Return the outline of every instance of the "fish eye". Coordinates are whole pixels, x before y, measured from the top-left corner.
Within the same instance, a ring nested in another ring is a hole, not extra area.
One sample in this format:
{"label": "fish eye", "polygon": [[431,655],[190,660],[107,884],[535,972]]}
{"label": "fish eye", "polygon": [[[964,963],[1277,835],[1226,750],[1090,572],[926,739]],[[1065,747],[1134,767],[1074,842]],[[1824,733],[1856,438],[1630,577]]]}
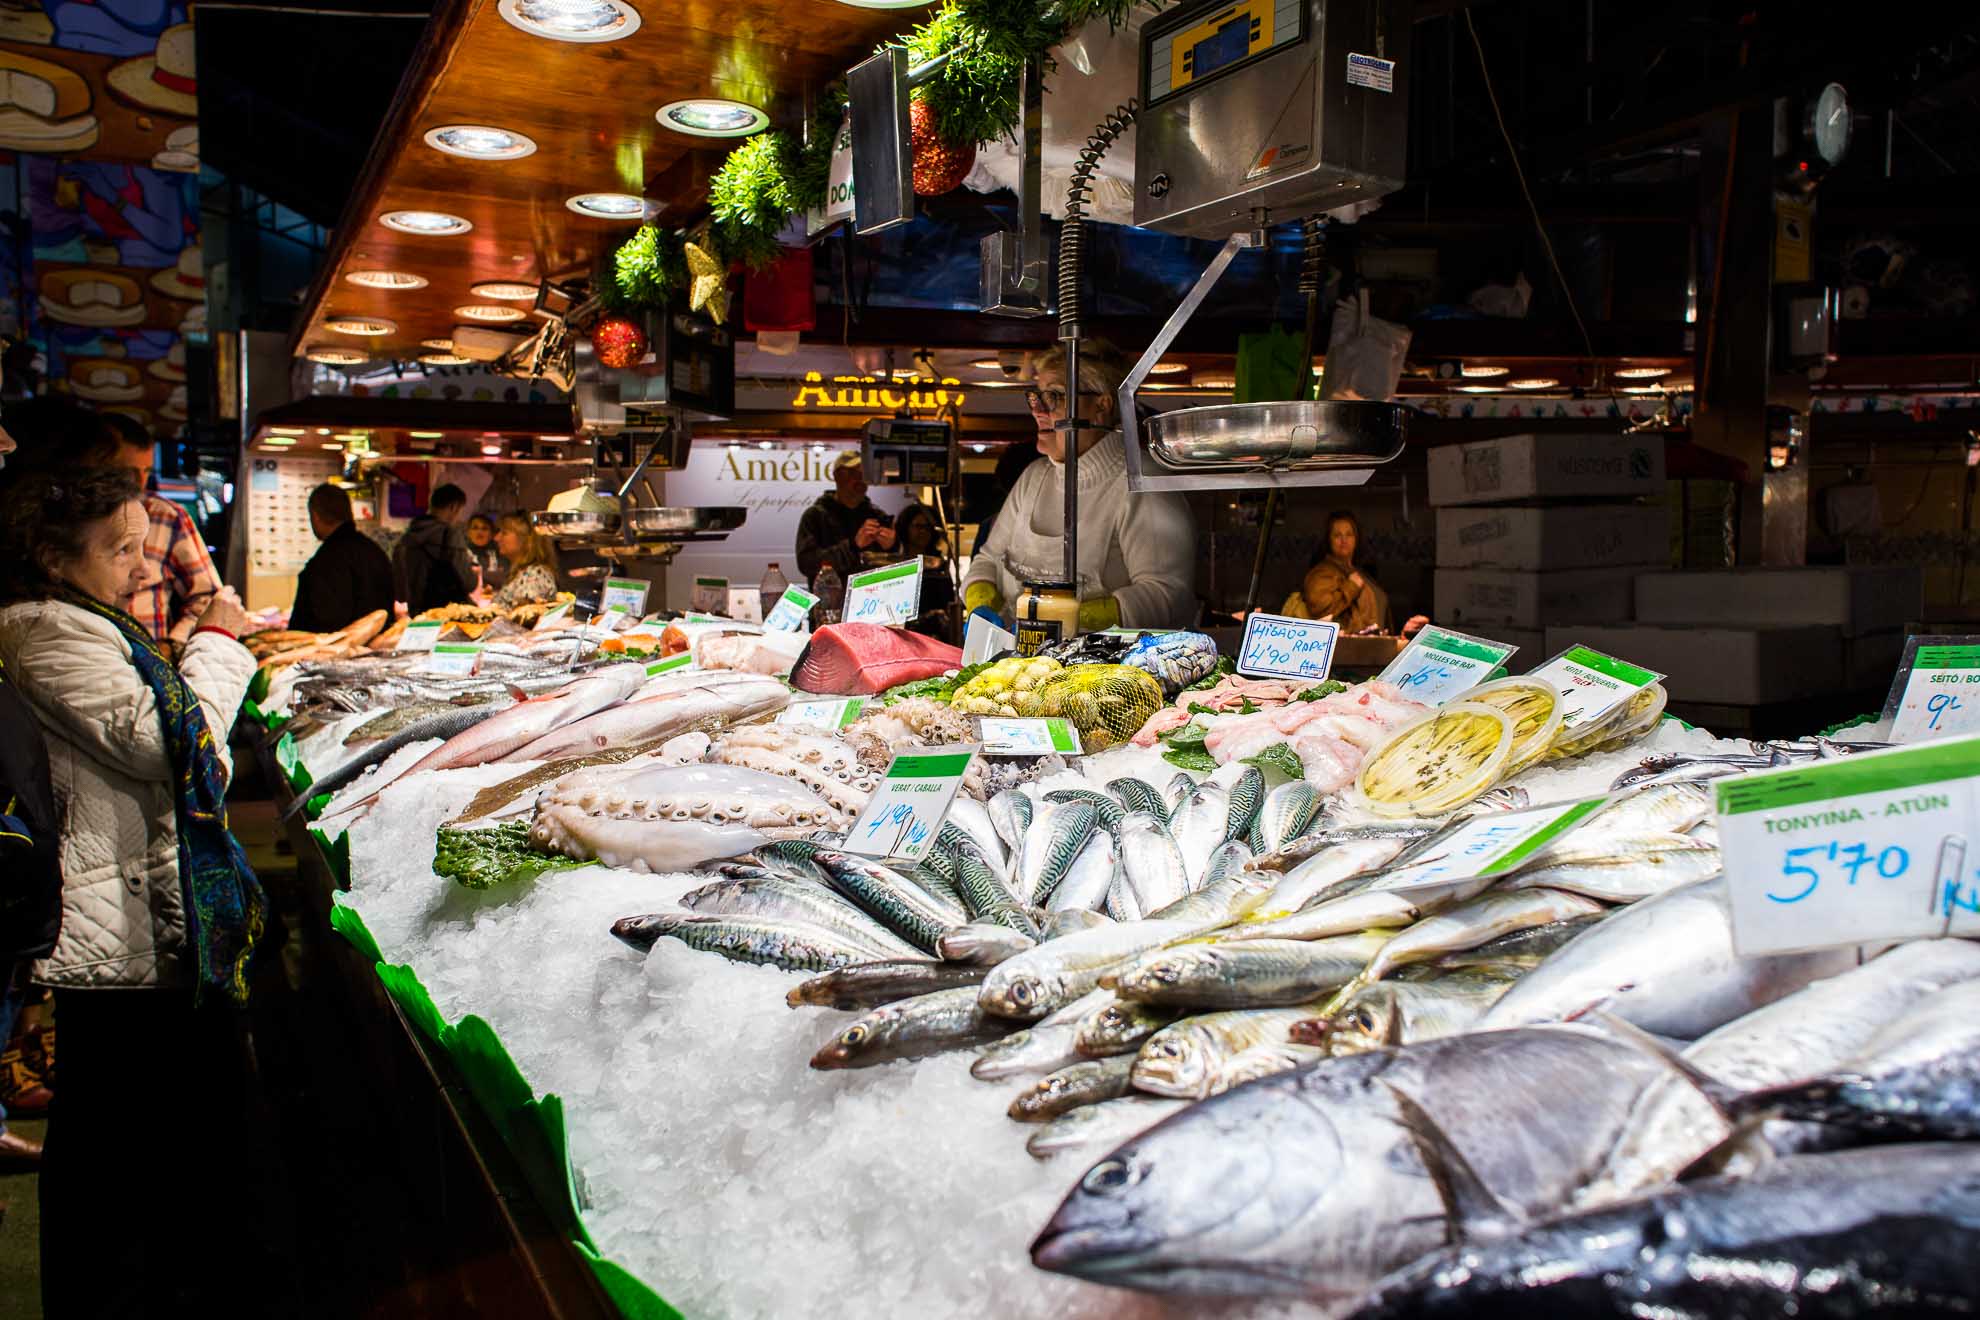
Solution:
{"label": "fish eye", "polygon": [[1030,1003],[1033,997],[1033,989],[1029,982],[1019,981],[1012,984],[1010,991],[1011,997],[1018,1005],[1026,1005]]}
{"label": "fish eye", "polygon": [[1365,1032],[1371,1032],[1375,1030],[1376,1024],[1374,1014],[1368,1009],[1364,1007],[1355,1010],[1350,1016],[1350,1021],[1355,1028]]}
{"label": "fish eye", "polygon": [[1105,1195],[1119,1191],[1131,1181],[1130,1171],[1124,1161],[1109,1158],[1094,1166],[1081,1180],[1081,1187],[1091,1193]]}
{"label": "fish eye", "polygon": [[867,1028],[862,1024],[855,1024],[844,1031],[841,1035],[840,1039],[843,1044],[849,1047],[856,1046],[863,1042],[867,1034]]}

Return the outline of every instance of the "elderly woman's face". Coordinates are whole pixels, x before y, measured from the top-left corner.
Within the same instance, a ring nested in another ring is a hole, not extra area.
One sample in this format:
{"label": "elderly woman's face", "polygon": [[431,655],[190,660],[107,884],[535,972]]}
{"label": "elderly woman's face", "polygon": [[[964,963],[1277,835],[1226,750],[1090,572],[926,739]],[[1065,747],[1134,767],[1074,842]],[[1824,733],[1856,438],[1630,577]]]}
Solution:
{"label": "elderly woman's face", "polygon": [[74,559],[59,560],[48,566],[54,575],[86,595],[106,605],[122,608],[153,576],[142,549],[149,522],[143,503],[135,498],[110,515],[85,525],[81,551]]}
{"label": "elderly woman's face", "polygon": [[[1038,445],[1042,455],[1055,462],[1064,462],[1063,434],[1055,426],[1068,416],[1064,371],[1058,367],[1045,367],[1036,372],[1034,384],[1027,392],[1027,399],[1038,433]],[[1116,402],[1111,396],[1088,390],[1082,391],[1080,412],[1083,421],[1096,423],[1098,428],[1082,433],[1080,448],[1082,454],[1115,424]]]}
{"label": "elderly woman's face", "polygon": [[525,534],[505,524],[498,527],[494,538],[497,550],[506,559],[513,560],[522,553],[525,543]]}

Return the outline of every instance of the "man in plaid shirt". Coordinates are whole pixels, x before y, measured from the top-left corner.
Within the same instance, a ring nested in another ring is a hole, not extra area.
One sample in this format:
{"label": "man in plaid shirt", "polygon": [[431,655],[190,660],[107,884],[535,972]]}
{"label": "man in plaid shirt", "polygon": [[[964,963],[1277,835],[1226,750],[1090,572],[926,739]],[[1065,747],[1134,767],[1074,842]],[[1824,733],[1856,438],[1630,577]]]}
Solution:
{"label": "man in plaid shirt", "polygon": [[[129,612],[159,641],[188,639],[207,600],[223,586],[196,525],[182,506],[151,493],[144,496],[149,523],[143,551],[156,580],[139,590],[132,599]],[[153,439],[135,422],[118,414],[104,414],[102,420],[121,442],[103,465],[126,467],[138,473],[141,483],[148,488],[154,461]]]}

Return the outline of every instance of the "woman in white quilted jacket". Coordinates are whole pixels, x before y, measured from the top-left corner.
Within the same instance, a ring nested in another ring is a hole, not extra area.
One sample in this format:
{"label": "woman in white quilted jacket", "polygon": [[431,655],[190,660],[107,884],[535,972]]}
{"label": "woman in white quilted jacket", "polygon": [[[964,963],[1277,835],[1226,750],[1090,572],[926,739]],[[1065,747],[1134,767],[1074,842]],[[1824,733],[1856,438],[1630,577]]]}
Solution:
{"label": "woman in white quilted jacket", "polygon": [[47,735],[52,786],[61,820],[62,924],[52,952],[34,964],[34,979],[53,987],[63,1053],[40,1182],[44,1309],[51,1315],[249,1314],[261,1310],[241,1289],[257,1271],[238,1249],[270,1162],[248,1137],[250,1079],[239,1007],[246,995],[246,963],[266,913],[266,898],[226,824],[227,736],[256,664],[236,638],[248,621],[230,588],[211,600],[176,665],[124,609],[150,574],[142,547],[148,521],[133,474],[118,470],[44,472],[15,481],[0,510],[0,660]]}

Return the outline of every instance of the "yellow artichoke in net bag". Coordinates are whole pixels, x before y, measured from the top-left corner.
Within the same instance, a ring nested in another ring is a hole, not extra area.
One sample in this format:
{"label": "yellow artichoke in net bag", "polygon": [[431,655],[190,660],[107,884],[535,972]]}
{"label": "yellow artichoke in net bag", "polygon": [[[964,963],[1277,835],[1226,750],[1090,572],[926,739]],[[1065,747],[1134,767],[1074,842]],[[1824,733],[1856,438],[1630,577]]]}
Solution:
{"label": "yellow artichoke in net bag", "polygon": [[1165,702],[1160,684],[1148,672],[1127,665],[1104,665],[1078,665],[1051,675],[1037,686],[1037,717],[1067,717],[1079,731],[1085,752],[1094,753],[1127,741]]}
{"label": "yellow artichoke in net bag", "polygon": [[1042,684],[1063,669],[1059,661],[1043,657],[1010,657],[991,664],[956,690],[950,698],[953,708],[966,714],[1013,717],[1032,717],[1038,715],[1039,690]]}

